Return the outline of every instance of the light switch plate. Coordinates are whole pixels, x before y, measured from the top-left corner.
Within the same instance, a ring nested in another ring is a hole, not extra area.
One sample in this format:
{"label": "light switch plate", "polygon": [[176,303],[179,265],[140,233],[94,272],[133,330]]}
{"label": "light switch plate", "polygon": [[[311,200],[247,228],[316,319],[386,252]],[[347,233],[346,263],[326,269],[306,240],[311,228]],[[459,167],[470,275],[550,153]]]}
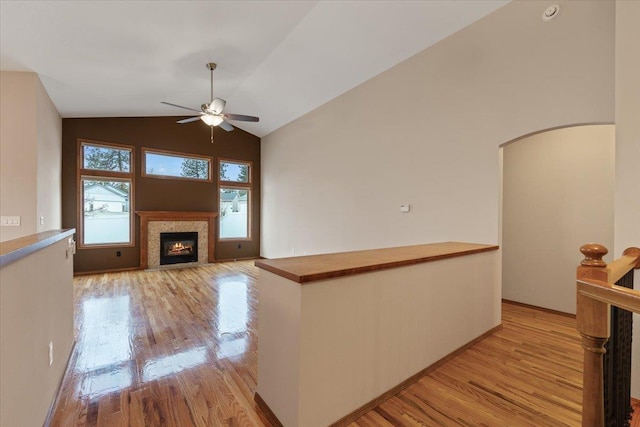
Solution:
{"label": "light switch plate", "polygon": [[1,216],[0,219],[0,225],[3,226],[20,226],[20,216]]}

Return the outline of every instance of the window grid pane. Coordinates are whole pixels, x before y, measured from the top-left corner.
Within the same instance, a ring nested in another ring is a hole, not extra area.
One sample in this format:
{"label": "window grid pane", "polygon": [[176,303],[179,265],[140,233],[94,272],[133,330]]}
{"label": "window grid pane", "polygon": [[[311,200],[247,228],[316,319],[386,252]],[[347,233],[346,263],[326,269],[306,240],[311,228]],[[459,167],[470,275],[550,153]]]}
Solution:
{"label": "window grid pane", "polygon": [[224,161],[220,161],[219,177],[220,181],[247,183],[249,182],[250,168],[249,164],[245,163],[240,163]]}
{"label": "window grid pane", "polygon": [[127,173],[131,171],[131,151],[126,149],[121,149],[83,144],[83,162],[82,166],[84,169],[110,171],[121,172]]}
{"label": "window grid pane", "polygon": [[210,159],[201,158],[144,151],[145,161],[145,174],[148,175],[183,178],[208,181],[210,178],[209,174],[210,168]]}
{"label": "window grid pane", "polygon": [[220,188],[220,208],[219,212],[220,218],[220,239],[245,239],[249,237],[249,210],[250,190],[244,189]]}
{"label": "window grid pane", "polygon": [[81,181],[83,198],[83,244],[90,245],[119,244],[120,243],[127,244],[131,242],[130,217],[130,202],[131,180],[108,180],[83,178]]}

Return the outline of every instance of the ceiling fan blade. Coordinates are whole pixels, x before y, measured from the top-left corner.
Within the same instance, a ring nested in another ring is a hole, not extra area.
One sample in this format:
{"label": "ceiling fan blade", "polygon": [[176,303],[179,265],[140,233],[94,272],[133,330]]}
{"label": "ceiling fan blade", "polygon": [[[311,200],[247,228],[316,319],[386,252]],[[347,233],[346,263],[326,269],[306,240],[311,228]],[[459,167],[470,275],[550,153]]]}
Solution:
{"label": "ceiling fan blade", "polygon": [[194,116],[196,117],[192,117],[179,120],[176,123],[182,124],[187,123],[194,122],[200,120],[200,116]]}
{"label": "ceiling fan blade", "polygon": [[221,114],[226,104],[226,100],[219,98],[214,98],[212,102],[208,105],[208,110],[216,114]]}
{"label": "ceiling fan blade", "polygon": [[232,125],[225,121],[221,122],[218,126],[228,132],[234,130],[234,128]]}
{"label": "ceiling fan blade", "polygon": [[258,122],[260,118],[253,116],[242,115],[229,113],[224,113],[223,115],[225,119],[240,121]]}
{"label": "ceiling fan blade", "polygon": [[161,103],[167,105],[168,105],[176,107],[193,111],[198,112],[200,112],[200,110],[197,110],[192,108],[186,107],[171,103],[162,101]]}

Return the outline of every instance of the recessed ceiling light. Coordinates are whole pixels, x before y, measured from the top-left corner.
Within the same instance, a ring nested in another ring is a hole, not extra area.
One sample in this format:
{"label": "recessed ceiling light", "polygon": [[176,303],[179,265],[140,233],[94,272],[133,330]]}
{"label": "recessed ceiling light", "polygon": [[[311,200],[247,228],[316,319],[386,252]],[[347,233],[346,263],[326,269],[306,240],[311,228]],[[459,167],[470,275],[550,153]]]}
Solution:
{"label": "recessed ceiling light", "polygon": [[547,22],[552,20],[553,19],[558,15],[560,10],[560,6],[558,5],[552,5],[545,9],[542,16],[543,21]]}

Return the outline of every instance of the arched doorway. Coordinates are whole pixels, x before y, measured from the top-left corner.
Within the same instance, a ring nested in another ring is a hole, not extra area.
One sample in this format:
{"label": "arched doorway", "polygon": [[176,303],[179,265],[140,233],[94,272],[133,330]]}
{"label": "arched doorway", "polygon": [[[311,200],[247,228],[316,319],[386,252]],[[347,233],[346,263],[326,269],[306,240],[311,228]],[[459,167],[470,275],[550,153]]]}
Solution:
{"label": "arched doorway", "polygon": [[501,145],[502,185],[501,209],[502,289],[504,299],[568,313],[575,314],[575,269],[582,257],[577,249],[583,244],[593,240],[613,248],[614,196],[614,156],[615,132],[614,125],[584,125],[543,131]]}

